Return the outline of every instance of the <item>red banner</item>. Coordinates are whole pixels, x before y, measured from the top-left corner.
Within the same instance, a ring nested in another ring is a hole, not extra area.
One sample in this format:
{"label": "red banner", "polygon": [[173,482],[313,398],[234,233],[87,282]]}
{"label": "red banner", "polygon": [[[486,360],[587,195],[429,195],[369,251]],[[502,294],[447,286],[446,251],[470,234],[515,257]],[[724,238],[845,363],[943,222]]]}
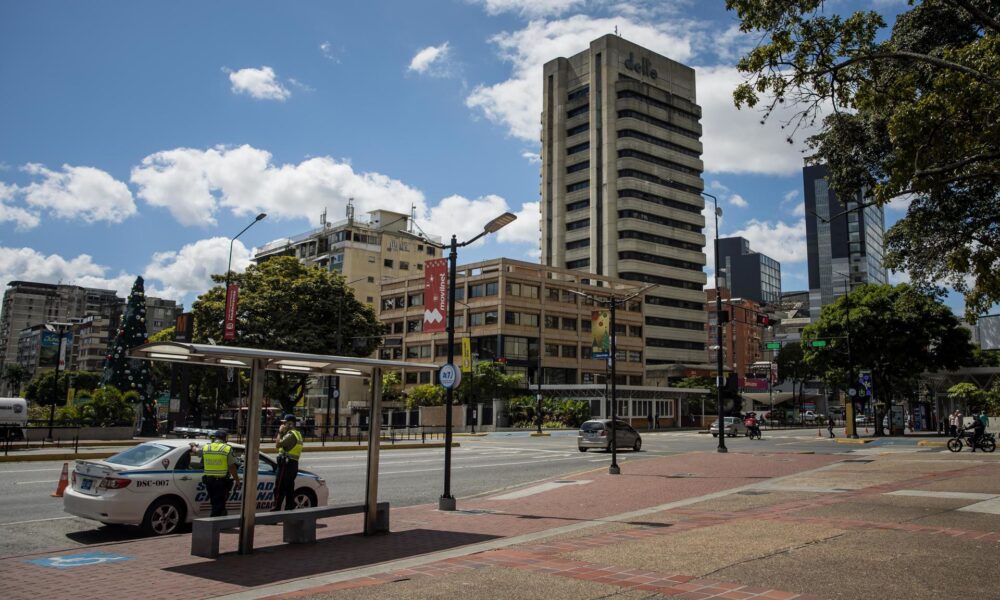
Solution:
{"label": "red banner", "polygon": [[424,290],[424,317],[422,331],[433,333],[447,331],[448,299],[448,259],[433,259],[425,262],[424,271],[425,275]]}
{"label": "red banner", "polygon": [[223,339],[227,341],[236,339],[236,320],[239,289],[237,283],[231,283],[227,288],[225,310]]}

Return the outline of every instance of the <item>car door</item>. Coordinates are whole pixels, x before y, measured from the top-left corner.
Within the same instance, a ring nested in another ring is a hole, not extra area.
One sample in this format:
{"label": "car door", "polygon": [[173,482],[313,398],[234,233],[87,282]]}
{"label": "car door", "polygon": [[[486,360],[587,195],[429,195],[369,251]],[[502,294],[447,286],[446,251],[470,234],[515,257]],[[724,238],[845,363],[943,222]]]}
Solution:
{"label": "car door", "polygon": [[178,459],[174,466],[173,473],[173,480],[175,489],[187,502],[190,510],[189,514],[190,518],[208,517],[212,511],[207,491],[203,482],[203,469],[201,456],[195,455],[188,448]]}

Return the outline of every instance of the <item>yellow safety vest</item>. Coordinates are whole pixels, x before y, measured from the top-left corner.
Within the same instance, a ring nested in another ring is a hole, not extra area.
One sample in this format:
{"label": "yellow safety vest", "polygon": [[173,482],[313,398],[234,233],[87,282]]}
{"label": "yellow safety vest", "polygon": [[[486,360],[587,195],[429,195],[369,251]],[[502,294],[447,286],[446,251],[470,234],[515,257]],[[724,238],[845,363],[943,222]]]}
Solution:
{"label": "yellow safety vest", "polygon": [[283,448],[279,449],[279,455],[283,455],[294,460],[299,460],[303,447],[303,436],[298,430],[294,429],[290,430],[290,432],[296,439],[296,444],[292,449],[287,451]]}
{"label": "yellow safety vest", "polygon": [[225,442],[213,442],[202,448],[202,454],[204,475],[210,477],[226,477],[229,471],[228,458],[233,448]]}

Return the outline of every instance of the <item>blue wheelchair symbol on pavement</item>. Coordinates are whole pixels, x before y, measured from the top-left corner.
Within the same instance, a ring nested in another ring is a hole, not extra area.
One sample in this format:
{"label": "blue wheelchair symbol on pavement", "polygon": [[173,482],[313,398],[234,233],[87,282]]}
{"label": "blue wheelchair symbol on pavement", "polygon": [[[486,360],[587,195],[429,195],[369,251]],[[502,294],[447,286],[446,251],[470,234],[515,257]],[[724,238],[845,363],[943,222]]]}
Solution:
{"label": "blue wheelchair symbol on pavement", "polygon": [[112,554],[104,552],[92,552],[72,555],[56,556],[40,559],[31,560],[27,562],[47,567],[62,569],[84,566],[88,566],[122,561],[131,559],[130,557]]}

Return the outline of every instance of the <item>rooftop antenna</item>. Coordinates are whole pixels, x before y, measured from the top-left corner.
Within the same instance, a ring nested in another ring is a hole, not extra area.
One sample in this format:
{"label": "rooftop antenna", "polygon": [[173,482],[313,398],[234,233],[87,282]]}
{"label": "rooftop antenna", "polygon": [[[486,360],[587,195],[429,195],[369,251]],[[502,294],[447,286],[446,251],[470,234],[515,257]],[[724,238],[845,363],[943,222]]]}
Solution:
{"label": "rooftop antenna", "polygon": [[615,25],[614,32],[616,36],[617,36],[621,35],[619,33],[618,27],[619,26]]}
{"label": "rooftop antenna", "polygon": [[346,210],[346,214],[349,224],[353,224],[354,214],[353,197],[350,197],[347,204]]}
{"label": "rooftop antenna", "polygon": [[413,233],[413,224],[415,220],[416,214],[416,210],[415,203],[411,203],[410,220],[408,226],[408,233]]}
{"label": "rooftop antenna", "polygon": [[327,210],[325,206],[324,209],[321,214],[320,217],[320,223],[321,227],[325,227],[327,223]]}

